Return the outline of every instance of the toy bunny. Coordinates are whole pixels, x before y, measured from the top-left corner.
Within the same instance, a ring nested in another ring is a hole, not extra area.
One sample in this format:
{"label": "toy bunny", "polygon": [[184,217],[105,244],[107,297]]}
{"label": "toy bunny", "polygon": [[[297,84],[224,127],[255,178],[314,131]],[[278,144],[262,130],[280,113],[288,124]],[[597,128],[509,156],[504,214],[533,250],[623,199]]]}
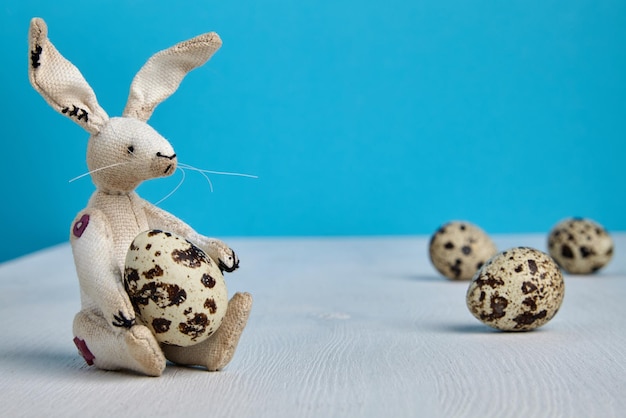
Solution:
{"label": "toy bunny", "polygon": [[208,33],[178,44],[151,57],[133,79],[128,100],[122,117],[109,118],[97,101],[94,93],[77,68],[62,56],[47,38],[47,26],[41,18],[31,20],[29,35],[29,78],[32,85],[55,110],[68,117],[90,133],[87,150],[87,164],[96,188],[86,208],[77,215],[71,227],[70,239],[81,292],[81,310],[75,317],[73,327],[74,341],[87,364],[106,370],[129,370],[151,376],[160,376],[166,365],[166,359],[178,364],[203,366],[210,371],[220,370],[231,360],[250,313],[253,298],[247,293],[236,293],[228,303],[227,310],[220,327],[205,341],[186,347],[160,344],[150,329],[137,318],[123,283],[124,262],[129,246],[138,234],[147,230],[158,229],[179,235],[198,246],[217,263],[222,271],[231,272],[239,267],[239,260],[233,251],[221,241],[200,235],[176,217],[140,198],[134,190],[142,181],[172,174],[176,170],[177,158],[171,144],[146,123],[156,106],[172,94],[189,71],[204,64],[222,44],[217,33]]}

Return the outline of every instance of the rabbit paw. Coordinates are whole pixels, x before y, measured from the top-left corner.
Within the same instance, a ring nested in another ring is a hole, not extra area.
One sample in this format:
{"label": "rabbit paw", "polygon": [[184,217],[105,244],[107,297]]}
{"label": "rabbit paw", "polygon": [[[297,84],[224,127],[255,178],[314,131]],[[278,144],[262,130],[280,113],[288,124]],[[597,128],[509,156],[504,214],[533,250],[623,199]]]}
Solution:
{"label": "rabbit paw", "polygon": [[236,254],[232,249],[228,248],[225,252],[224,256],[218,258],[218,265],[221,271],[232,272],[239,267],[239,260]]}
{"label": "rabbit paw", "polygon": [[221,241],[213,239],[208,244],[207,252],[210,257],[218,263],[218,266],[222,272],[232,272],[239,267],[239,260],[234,251]]}
{"label": "rabbit paw", "polygon": [[120,310],[117,315],[113,315],[114,321],[112,321],[112,325],[116,327],[124,328],[128,328],[129,330],[134,324],[135,326],[135,318],[129,318]]}

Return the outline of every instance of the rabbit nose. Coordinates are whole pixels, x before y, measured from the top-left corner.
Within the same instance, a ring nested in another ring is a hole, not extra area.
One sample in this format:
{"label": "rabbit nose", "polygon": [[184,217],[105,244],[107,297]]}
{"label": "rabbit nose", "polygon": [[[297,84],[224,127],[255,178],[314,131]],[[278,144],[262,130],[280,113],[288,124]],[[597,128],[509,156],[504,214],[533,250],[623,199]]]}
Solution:
{"label": "rabbit nose", "polygon": [[170,156],[162,154],[163,153],[157,152],[156,155],[158,157],[166,158],[170,160],[174,160],[172,159],[176,158],[176,154],[175,153]]}
{"label": "rabbit nose", "polygon": [[[158,165],[161,167],[162,171],[165,163],[166,165],[162,174],[163,175],[168,175],[174,172],[175,170],[177,165],[176,160],[176,154],[168,155],[162,154],[161,152],[157,152],[156,154],[158,161],[163,162]],[[170,163],[166,163],[163,159],[166,159],[170,161]]]}

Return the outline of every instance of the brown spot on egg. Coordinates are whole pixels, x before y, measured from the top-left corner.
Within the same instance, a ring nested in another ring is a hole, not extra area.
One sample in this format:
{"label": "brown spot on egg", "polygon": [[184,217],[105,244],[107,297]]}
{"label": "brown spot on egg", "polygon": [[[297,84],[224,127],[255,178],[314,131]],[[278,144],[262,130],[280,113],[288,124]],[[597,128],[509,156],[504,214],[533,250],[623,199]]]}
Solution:
{"label": "brown spot on egg", "polygon": [[458,278],[461,274],[462,273],[461,266],[462,262],[461,259],[456,259],[454,263],[454,264],[449,266],[451,271],[455,278]]}
{"label": "brown spot on egg", "polygon": [[561,255],[566,258],[570,258],[570,259],[574,257],[574,254],[570,246],[566,244],[563,244],[561,248]]}
{"label": "brown spot on egg", "polygon": [[592,249],[586,246],[581,246],[580,249],[581,256],[584,258],[586,258],[590,256],[595,255],[595,251]]}
{"label": "brown spot on egg", "polygon": [[545,318],[547,314],[547,310],[543,310],[535,314],[529,312],[525,312],[513,318],[513,321],[517,323],[516,328],[524,328],[529,326],[533,324],[537,320]]}
{"label": "brown spot on egg", "polygon": [[186,291],[175,285],[163,283],[158,283],[153,281],[145,284],[139,289],[129,296],[134,305],[146,305],[151,301],[161,308],[165,308],[169,306],[179,305],[186,300]]}
{"label": "brown spot on egg", "polygon": [[163,276],[164,272],[162,268],[158,265],[154,265],[154,267],[148,271],[144,271],[142,274],[145,278],[149,280],[153,280],[156,276],[157,277]]}
{"label": "brown spot on egg", "polygon": [[487,273],[483,276],[487,276],[486,277],[480,276],[475,280],[476,285],[479,287],[488,286],[492,288],[495,288],[504,284],[504,283],[503,279],[495,277],[491,274]]}
{"label": "brown spot on egg", "polygon": [[201,281],[204,286],[208,288],[212,288],[215,286],[216,282],[216,280],[208,274],[206,273],[204,273],[201,278]]}
{"label": "brown spot on egg", "polygon": [[534,299],[530,297],[526,297],[522,302],[523,305],[528,306],[531,311],[533,311],[537,309],[537,305]]}
{"label": "brown spot on egg", "polygon": [[533,292],[537,290],[537,286],[531,282],[529,281],[524,281],[522,284],[522,285],[521,289],[524,294],[528,294]]}
{"label": "brown spot on egg", "polygon": [[205,301],[204,306],[207,310],[208,309],[211,314],[215,314],[217,311],[217,305],[214,299],[212,298],[207,298]]}
{"label": "brown spot on egg", "polygon": [[192,268],[199,268],[202,264],[206,262],[207,258],[203,251],[194,245],[192,243],[188,248],[184,249],[177,249],[172,251],[171,256],[174,261],[187,267]]}
{"label": "brown spot on egg", "polygon": [[160,333],[165,333],[169,331],[171,323],[171,321],[164,318],[155,318],[152,322],[152,327],[155,333],[159,334]]}
{"label": "brown spot on egg", "polygon": [[508,305],[508,300],[505,298],[496,294],[491,296],[490,303],[491,313],[481,313],[481,319],[487,321],[493,321],[503,317],[506,313],[505,309]]}
{"label": "brown spot on egg", "polygon": [[181,322],[178,327],[180,332],[191,337],[191,340],[195,340],[203,334],[204,334],[207,328],[209,321],[207,315],[203,313],[195,313],[190,319],[189,317],[185,323]]}
{"label": "brown spot on egg", "polygon": [[138,270],[134,268],[126,268],[125,271],[125,278],[127,282],[134,282],[136,283],[139,279],[140,278]]}
{"label": "brown spot on egg", "polygon": [[168,306],[176,305],[180,305],[186,300],[187,296],[185,289],[181,288],[177,285],[172,285],[170,284],[165,286],[168,294],[169,300],[170,301]]}
{"label": "brown spot on egg", "polygon": [[157,286],[155,282],[144,284],[141,289],[137,289],[129,294],[131,301],[134,306],[147,305],[149,301],[153,299],[155,294],[157,294]]}

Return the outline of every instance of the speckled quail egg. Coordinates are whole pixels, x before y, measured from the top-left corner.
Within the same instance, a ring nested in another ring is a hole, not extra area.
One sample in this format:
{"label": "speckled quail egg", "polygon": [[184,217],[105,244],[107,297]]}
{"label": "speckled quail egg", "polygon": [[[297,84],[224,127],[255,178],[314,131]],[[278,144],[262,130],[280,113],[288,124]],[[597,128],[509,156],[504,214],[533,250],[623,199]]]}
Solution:
{"label": "speckled quail egg", "polygon": [[206,339],[218,329],[227,310],[227,290],[223,276],[217,264],[202,250],[184,238],[159,230],[151,230],[139,234],[133,241],[125,259],[124,284],[139,321],[150,328],[159,342],[179,346],[188,346],[196,344]]}
{"label": "speckled quail egg", "polygon": [[454,280],[469,280],[480,267],[491,257],[498,252],[494,243],[482,229],[472,223],[461,221],[452,221],[443,225],[432,235],[429,246],[429,254],[431,262],[438,271],[447,278]]}
{"label": "speckled quail egg", "polygon": [[548,237],[548,245],[549,253],[566,272],[574,274],[587,274],[595,272],[604,267],[611,260],[613,253],[613,240],[604,228],[593,220],[580,218],[570,218],[562,221],[553,227]]}
{"label": "speckled quail egg", "polygon": [[517,247],[499,253],[489,260],[472,278],[466,296],[466,303],[471,313],[478,319],[489,326],[506,331],[525,331],[534,329],[543,325],[552,319],[562,304],[565,290],[563,276],[559,267],[550,256],[536,249],[524,247]]}

